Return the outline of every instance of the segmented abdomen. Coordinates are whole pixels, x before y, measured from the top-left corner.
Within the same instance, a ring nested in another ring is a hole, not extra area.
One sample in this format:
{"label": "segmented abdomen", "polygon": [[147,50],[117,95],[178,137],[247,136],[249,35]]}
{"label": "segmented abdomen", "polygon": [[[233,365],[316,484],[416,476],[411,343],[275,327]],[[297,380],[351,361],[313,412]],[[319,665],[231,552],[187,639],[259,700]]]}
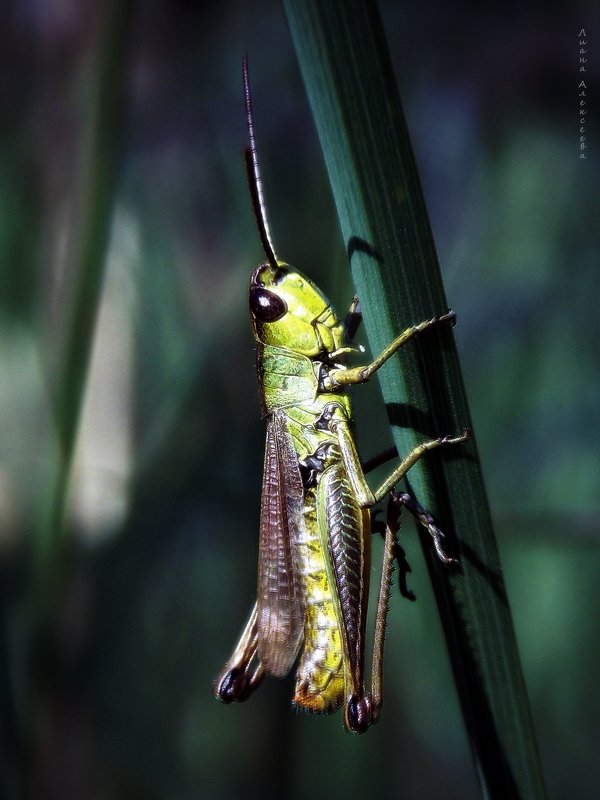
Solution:
{"label": "segmented abdomen", "polygon": [[363,512],[358,505],[337,448],[332,445],[327,466],[318,478],[317,488],[307,491],[305,510],[307,536],[297,549],[301,566],[306,610],[305,621],[304,646],[297,674],[296,704],[317,711],[328,711],[338,707],[348,692],[354,693],[362,682],[361,642],[364,622],[363,597],[366,590],[364,584],[364,551]]}
{"label": "segmented abdomen", "polygon": [[316,489],[311,487],[306,493],[304,510],[305,520],[305,536],[297,542],[297,554],[304,594],[305,610],[304,643],[296,675],[296,688],[294,704],[304,709],[316,712],[331,712],[341,705],[344,693],[343,650],[340,630],[326,567],[321,535],[318,529],[316,506]]}

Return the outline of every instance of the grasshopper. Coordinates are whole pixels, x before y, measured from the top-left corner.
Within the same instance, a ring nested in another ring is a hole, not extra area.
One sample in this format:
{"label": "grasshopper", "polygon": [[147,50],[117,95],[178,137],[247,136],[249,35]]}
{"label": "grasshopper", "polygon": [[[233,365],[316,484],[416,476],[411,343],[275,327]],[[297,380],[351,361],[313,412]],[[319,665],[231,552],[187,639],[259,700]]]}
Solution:
{"label": "grasshopper", "polygon": [[[294,706],[314,712],[329,713],[343,706],[345,729],[361,733],[378,720],[382,703],[383,651],[392,568],[397,553],[396,530],[401,507],[406,507],[430,533],[438,555],[445,564],[455,562],[442,550],[442,534],[430,515],[408,494],[395,492],[395,486],[427,451],[441,446],[465,442],[470,432],[426,441],[414,448],[375,490],[370,489],[355,445],[348,387],[366,382],[401,346],[434,326],[455,323],[452,311],[407,328],[368,365],[349,367],[345,360],[356,350],[351,343],[361,315],[356,297],[344,322],[340,322],[327,298],[311,280],[277,257],[267,220],[256,143],[247,58],[242,71],[249,141],[246,158],[252,201],[266,260],[253,270],[249,290],[250,315],[256,346],[257,370],[262,410],[267,422],[266,444],[260,522],[257,600],[236,648],[215,683],[215,696],[226,703],[246,700],[267,674],[283,678],[297,661]],[[390,495],[375,629],[371,689],[366,691],[364,677],[365,630],[370,566],[371,508]]]}

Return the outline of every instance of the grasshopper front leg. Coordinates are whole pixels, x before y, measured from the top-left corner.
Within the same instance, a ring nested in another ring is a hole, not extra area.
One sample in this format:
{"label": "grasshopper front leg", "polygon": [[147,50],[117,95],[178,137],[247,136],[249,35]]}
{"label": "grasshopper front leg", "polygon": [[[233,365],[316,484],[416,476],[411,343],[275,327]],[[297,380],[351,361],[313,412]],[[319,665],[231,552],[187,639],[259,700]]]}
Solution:
{"label": "grasshopper front leg", "polygon": [[443,323],[455,324],[456,316],[454,312],[450,311],[443,315],[431,318],[408,328],[404,331],[385,348],[377,358],[367,365],[350,368],[343,367],[331,369],[321,380],[322,391],[331,392],[347,385],[367,382],[378,369],[401,347],[413,337],[420,334],[434,326]]}
{"label": "grasshopper front leg", "polygon": [[347,341],[352,342],[362,321],[362,313],[360,307],[360,303],[357,295],[355,295],[352,301],[344,321],[344,330]]}

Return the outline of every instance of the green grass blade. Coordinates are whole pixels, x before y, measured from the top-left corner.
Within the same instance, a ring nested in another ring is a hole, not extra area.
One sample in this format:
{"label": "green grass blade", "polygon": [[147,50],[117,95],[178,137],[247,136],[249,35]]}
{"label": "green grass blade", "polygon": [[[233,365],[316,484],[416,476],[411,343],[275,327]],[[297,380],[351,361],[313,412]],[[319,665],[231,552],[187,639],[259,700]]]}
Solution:
{"label": "green grass blade", "polygon": [[[123,112],[123,76],[127,47],[131,7],[130,3],[111,2],[106,8],[104,27],[93,58],[88,104],[84,126],[83,160],[86,172],[83,177],[80,225],[73,262],[73,292],[68,305],[63,347],[57,372],[54,409],[58,444],[56,464],[50,483],[36,546],[36,580],[43,584],[53,571],[60,549],[69,479],[92,350],[96,320],[101,297],[118,170]],[[46,604],[45,589],[40,587],[42,605]]]}
{"label": "green grass blade", "polygon": [[131,5],[114,1],[107,5],[97,43],[90,57],[89,95],[83,123],[84,139],[82,157],[85,173],[82,177],[79,230],[73,258],[73,290],[67,304],[63,346],[54,382],[54,417],[57,443],[55,458],[49,469],[45,495],[41,500],[40,519],[35,538],[22,645],[15,657],[15,670],[23,673],[24,692],[15,699],[20,751],[24,754],[19,777],[24,787],[34,780],[45,753],[42,732],[49,730],[49,722],[59,691],[40,665],[59,663],[60,638],[58,632],[61,592],[67,583],[70,551],[65,535],[65,516],[70,476],[91,356],[96,322],[101,296],[119,166],[120,139],[123,129],[123,94]]}
{"label": "green grass blade", "polygon": [[[372,352],[377,354],[402,328],[447,310],[435,247],[381,24],[375,4],[359,0],[283,0],[324,154]],[[460,556],[461,569],[443,569],[432,556],[430,542],[424,545],[467,727],[485,797],[495,798],[544,798],[544,787],[521,667],[475,444],[473,440],[464,448],[432,454],[411,470],[411,486],[450,536],[451,550]],[[378,374],[397,446],[404,453],[421,439],[459,431],[469,423],[469,412],[451,330],[436,330],[409,345]]]}

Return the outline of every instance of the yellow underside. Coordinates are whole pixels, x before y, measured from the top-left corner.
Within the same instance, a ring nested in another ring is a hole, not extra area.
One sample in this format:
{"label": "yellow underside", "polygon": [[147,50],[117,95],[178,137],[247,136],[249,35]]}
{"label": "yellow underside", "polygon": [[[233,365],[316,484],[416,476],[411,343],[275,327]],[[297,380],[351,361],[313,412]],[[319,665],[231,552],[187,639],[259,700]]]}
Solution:
{"label": "yellow underside", "polygon": [[297,706],[312,712],[325,713],[333,711],[341,706],[344,695],[344,676],[342,643],[323,555],[312,499],[309,492],[305,509],[306,539],[298,544],[299,567],[303,577],[306,605],[304,644],[296,675],[296,690],[293,702]]}

